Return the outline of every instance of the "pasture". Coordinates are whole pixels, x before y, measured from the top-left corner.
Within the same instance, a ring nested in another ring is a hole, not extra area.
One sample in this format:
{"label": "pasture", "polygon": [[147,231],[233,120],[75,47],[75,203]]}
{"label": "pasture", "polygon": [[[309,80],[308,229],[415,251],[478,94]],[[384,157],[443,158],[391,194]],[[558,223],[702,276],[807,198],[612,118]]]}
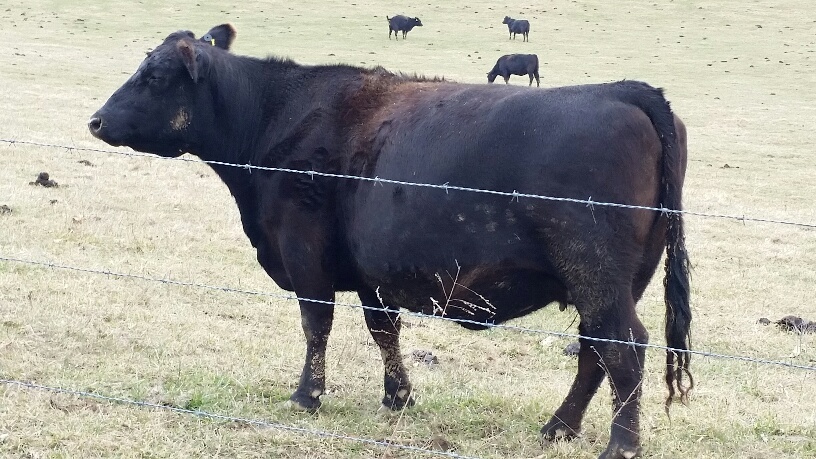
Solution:
{"label": "pasture", "polygon": [[[662,88],[689,130],[689,163],[683,200],[688,211],[816,224],[813,148],[816,143],[816,44],[811,3],[803,0],[738,2],[550,2],[537,8],[514,0],[504,7],[488,1],[408,2],[398,9],[373,2],[243,2],[235,6],[200,2],[77,2],[10,0],[0,8],[0,89],[4,102],[0,117],[0,207],[0,256],[271,294],[259,295],[0,260],[0,378],[66,388],[158,404],[484,458],[596,457],[607,444],[611,414],[606,385],[589,406],[581,439],[540,449],[537,432],[568,392],[577,362],[560,351],[570,342],[550,335],[502,329],[474,333],[440,320],[405,317],[403,351],[431,350],[439,364],[410,363],[418,405],[395,416],[375,415],[382,395],[380,356],[358,309],[338,307],[327,360],[328,392],[318,415],[292,412],[280,406],[294,388],[302,365],[303,339],[296,302],[285,299],[257,264],[229,192],[205,164],[118,155],[88,134],[86,121],[137,67],[145,52],[174,30],[189,29],[200,35],[216,24],[231,22],[237,27],[236,54],[287,56],[303,64],[348,63],[482,84],[499,55],[514,53],[538,53],[543,87],[637,78]],[[432,457],[426,453],[133,406],[3,384],[0,390],[0,457],[168,457],[393,458]],[[761,316],[776,320],[789,314],[816,320],[816,232],[812,227],[687,215],[687,245],[692,261],[693,347],[700,351],[816,366],[816,335],[791,333],[756,323]],[[644,457],[747,458],[816,456],[816,371],[723,358],[693,356],[691,365],[697,384],[688,407],[673,405],[670,419],[664,414],[663,351],[648,350],[641,422]],[[531,329],[575,333],[574,310],[551,307],[510,324]],[[640,315],[656,345],[662,342],[663,301],[658,276],[639,304]],[[389,40],[385,15],[419,16],[423,23],[402,40]],[[530,42],[507,40],[506,15],[531,21]],[[60,187],[29,185],[45,170]],[[357,304],[356,296],[340,295],[339,303]],[[526,78],[516,77],[509,84],[526,84]]]}

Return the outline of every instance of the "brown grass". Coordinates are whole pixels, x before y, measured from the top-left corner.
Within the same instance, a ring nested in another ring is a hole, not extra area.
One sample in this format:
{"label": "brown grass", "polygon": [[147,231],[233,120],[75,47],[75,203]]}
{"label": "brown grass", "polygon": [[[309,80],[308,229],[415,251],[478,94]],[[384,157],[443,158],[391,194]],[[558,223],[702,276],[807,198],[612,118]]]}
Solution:
{"label": "brown grass", "polygon": [[[373,2],[245,2],[233,7],[211,2],[67,2],[15,0],[1,7],[0,137],[104,149],[84,128],[88,117],[133,72],[147,50],[172,31],[186,27],[199,33],[228,20],[238,28],[235,52],[260,56],[272,53],[307,63],[352,63],[481,83],[498,56],[512,52],[537,52],[544,86],[632,78],[662,86],[688,127],[690,159],[684,202],[689,210],[816,223],[813,148],[816,143],[816,43],[811,2],[803,0],[739,2],[550,2],[537,8],[513,0],[506,8],[489,1],[411,2],[387,8]],[[303,340],[295,303],[283,300],[0,262],[0,377],[28,381],[426,447],[440,435],[460,454],[489,458],[538,456],[537,430],[560,403],[574,377],[575,361],[559,353],[566,341],[503,330],[474,333],[440,321],[408,319],[403,350],[431,349],[441,364],[411,368],[420,403],[400,417],[375,417],[382,389],[379,354],[358,311],[340,307],[329,350],[329,393],[319,416],[287,412],[277,405],[293,390],[302,362]],[[0,202],[13,210],[0,216],[0,255],[264,291],[278,291],[257,265],[228,191],[205,165],[0,143]],[[693,282],[694,340],[696,349],[816,366],[816,336],[799,336],[755,323],[762,316],[774,320],[790,313],[816,320],[816,231],[799,227],[688,216],[688,245],[695,267]],[[424,457],[389,449],[7,386],[0,388],[0,456],[17,457]],[[816,456],[816,373],[715,358],[693,358],[697,386],[689,407],[675,406],[670,422],[663,413],[662,353],[649,350],[643,400],[643,437],[646,457],[747,458]],[[606,389],[590,406],[582,439],[543,450],[544,457],[596,457],[606,444],[611,414]],[[655,343],[660,343],[663,311],[658,281],[638,306]],[[552,308],[517,321],[518,326],[573,331],[572,315]],[[412,30],[406,41],[387,41],[386,13],[418,15],[426,26]],[[524,17],[531,21],[530,43],[508,41],[503,16]],[[28,186],[42,170],[49,172],[60,188]],[[523,77],[513,77],[510,84],[526,84]]]}

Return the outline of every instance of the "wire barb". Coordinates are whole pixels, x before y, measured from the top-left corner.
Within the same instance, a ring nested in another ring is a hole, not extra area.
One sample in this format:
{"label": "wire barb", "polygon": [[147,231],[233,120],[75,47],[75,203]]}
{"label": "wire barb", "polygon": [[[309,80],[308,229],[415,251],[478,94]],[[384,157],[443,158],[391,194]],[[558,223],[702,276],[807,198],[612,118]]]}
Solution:
{"label": "wire barb", "polygon": [[592,197],[590,195],[587,200],[587,205],[586,205],[590,210],[591,214],[592,214],[593,221],[597,226],[597,221],[595,217],[594,208],[594,204],[596,203],[592,201]]}

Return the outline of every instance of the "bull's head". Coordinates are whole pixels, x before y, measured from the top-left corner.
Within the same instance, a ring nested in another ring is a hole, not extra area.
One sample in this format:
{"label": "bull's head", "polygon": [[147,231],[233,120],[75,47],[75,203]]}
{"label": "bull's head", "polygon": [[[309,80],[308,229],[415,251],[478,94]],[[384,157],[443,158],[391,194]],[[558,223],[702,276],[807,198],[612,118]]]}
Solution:
{"label": "bull's head", "polygon": [[107,101],[89,120],[88,125],[91,134],[113,146],[128,146],[136,150],[166,156],[177,156],[195,147],[195,139],[201,138],[196,131],[212,123],[212,119],[198,119],[212,116],[212,95],[201,83],[208,78],[208,64],[215,53],[228,50],[235,36],[235,30],[230,24],[224,24],[213,28],[199,40],[189,31],[176,32],[168,36],[161,45],[149,53],[137,70]]}

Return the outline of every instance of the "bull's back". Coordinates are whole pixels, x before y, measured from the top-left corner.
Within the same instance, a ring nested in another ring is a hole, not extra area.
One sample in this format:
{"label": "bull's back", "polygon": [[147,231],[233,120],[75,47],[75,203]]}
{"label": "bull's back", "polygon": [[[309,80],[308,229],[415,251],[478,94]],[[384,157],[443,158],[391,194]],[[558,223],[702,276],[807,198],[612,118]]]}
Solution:
{"label": "bull's back", "polygon": [[401,180],[451,184],[502,191],[533,193],[553,190],[565,193],[604,192],[605,178],[635,173],[645,181],[657,182],[656,172],[661,153],[659,140],[647,116],[636,108],[605,94],[602,85],[541,90],[489,85],[420,84],[410,90],[391,106],[398,107],[388,112],[386,127],[380,126],[374,143],[383,146],[375,153],[376,163],[373,175]]}
{"label": "bull's back", "polygon": [[409,25],[409,17],[402,15],[399,15],[392,17],[388,20],[390,28],[393,30],[401,31],[407,29]]}
{"label": "bull's back", "polygon": [[512,55],[508,55],[505,61],[505,64],[509,71],[514,74],[521,75],[532,73],[537,73],[539,68],[539,63],[537,55],[533,54],[514,54]]}
{"label": "bull's back", "polygon": [[530,26],[529,21],[525,20],[516,20],[513,24],[513,31],[518,33],[522,33],[529,32]]}

